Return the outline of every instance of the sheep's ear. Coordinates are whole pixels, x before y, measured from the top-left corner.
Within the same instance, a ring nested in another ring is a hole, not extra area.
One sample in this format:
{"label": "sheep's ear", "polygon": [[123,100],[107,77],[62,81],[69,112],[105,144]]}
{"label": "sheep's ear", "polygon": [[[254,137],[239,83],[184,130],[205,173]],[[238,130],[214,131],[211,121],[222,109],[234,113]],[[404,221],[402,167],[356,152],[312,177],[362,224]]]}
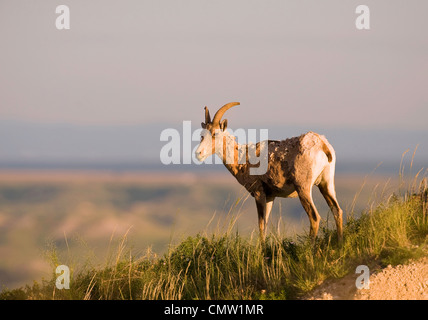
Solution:
{"label": "sheep's ear", "polygon": [[223,131],[225,131],[227,127],[227,119],[224,119],[220,124],[220,129]]}
{"label": "sheep's ear", "polygon": [[202,121],[201,126],[203,129],[206,129],[206,124],[203,122]]}

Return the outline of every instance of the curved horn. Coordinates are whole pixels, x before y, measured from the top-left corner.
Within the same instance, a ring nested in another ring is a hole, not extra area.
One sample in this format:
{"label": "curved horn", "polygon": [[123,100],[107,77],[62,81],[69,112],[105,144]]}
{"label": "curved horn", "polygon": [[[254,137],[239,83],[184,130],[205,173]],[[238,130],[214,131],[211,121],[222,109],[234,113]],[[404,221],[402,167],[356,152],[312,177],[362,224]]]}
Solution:
{"label": "curved horn", "polygon": [[211,122],[211,119],[209,111],[206,105],[205,107],[205,124],[207,124]]}
{"label": "curved horn", "polygon": [[218,110],[215,115],[212,122],[214,126],[219,125],[221,119],[225,112],[232,107],[241,104],[238,102],[232,102],[225,105]]}

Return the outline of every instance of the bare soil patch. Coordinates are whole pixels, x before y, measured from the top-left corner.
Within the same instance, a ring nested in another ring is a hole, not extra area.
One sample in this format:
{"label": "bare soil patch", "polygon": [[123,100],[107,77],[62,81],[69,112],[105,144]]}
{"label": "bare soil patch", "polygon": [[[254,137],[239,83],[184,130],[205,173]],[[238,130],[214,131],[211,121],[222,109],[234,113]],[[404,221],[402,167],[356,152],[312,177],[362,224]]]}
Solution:
{"label": "bare soil patch", "polygon": [[428,300],[428,256],[417,260],[411,260],[406,264],[402,265],[398,265],[394,267],[390,265],[382,269],[374,267],[370,267],[370,284],[368,289],[357,289],[355,283],[359,274],[350,274],[340,279],[334,279],[326,281],[314,290],[306,299],[314,300]]}

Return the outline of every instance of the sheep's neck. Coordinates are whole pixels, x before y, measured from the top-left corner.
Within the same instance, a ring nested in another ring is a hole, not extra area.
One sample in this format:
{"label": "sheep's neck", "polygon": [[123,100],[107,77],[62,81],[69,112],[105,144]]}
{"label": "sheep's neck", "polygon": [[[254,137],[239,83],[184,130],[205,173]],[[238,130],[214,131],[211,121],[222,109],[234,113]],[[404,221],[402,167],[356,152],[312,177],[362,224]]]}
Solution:
{"label": "sheep's neck", "polygon": [[222,150],[218,150],[221,151],[216,154],[222,159],[223,163],[232,175],[236,176],[240,170],[243,166],[247,166],[247,144],[240,144],[235,141],[235,137],[229,134],[224,136],[223,139]]}

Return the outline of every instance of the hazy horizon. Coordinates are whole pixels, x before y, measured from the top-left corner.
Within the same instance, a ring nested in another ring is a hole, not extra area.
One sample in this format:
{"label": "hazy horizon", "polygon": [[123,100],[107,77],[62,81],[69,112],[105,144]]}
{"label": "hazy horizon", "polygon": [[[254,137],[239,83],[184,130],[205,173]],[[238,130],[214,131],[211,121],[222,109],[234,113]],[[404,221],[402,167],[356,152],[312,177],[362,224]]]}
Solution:
{"label": "hazy horizon", "polygon": [[[219,170],[219,165],[208,165],[184,164],[164,165],[160,160],[160,151],[168,142],[160,141],[160,133],[169,127],[177,130],[180,135],[179,148],[183,160],[183,129],[181,124],[122,125],[93,125],[49,123],[37,123],[22,121],[8,121],[0,120],[0,169],[73,169],[127,171],[163,171],[184,171]],[[334,146],[337,156],[337,173],[357,172],[369,173],[380,165],[378,172],[398,173],[403,153],[408,150],[403,159],[404,165],[409,164],[414,152],[414,166],[418,168],[427,168],[428,158],[428,142],[424,137],[424,132],[420,130],[387,129],[367,129],[361,128],[333,129],[320,126],[292,126],[272,125],[267,126],[269,139],[284,139],[311,130],[324,134]],[[192,132],[199,128],[199,124],[191,123]],[[245,129],[263,129],[257,125]],[[192,149],[197,145],[199,141],[192,141]]]}

